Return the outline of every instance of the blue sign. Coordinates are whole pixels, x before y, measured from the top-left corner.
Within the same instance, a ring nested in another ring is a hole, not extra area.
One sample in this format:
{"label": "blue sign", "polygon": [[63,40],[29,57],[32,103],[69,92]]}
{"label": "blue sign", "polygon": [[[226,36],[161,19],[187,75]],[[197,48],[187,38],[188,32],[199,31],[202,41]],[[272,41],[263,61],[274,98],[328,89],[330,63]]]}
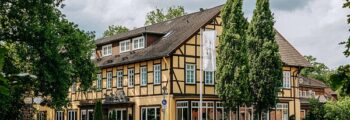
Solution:
{"label": "blue sign", "polygon": [[167,102],[164,98],[162,101],[162,105],[164,106],[168,103]]}

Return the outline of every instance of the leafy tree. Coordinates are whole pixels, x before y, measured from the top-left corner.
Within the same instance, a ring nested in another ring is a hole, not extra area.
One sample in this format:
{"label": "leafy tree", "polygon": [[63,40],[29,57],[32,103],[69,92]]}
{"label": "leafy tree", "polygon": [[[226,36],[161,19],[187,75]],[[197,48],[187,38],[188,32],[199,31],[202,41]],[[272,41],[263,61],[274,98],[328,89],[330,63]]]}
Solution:
{"label": "leafy tree", "polygon": [[341,98],[337,101],[328,101],[324,106],[325,111],[326,111],[324,115],[326,119],[331,120],[350,120],[350,97],[345,97]]}
{"label": "leafy tree", "polygon": [[163,13],[163,9],[158,9],[157,7],[157,9],[152,11],[148,13],[147,12],[145,25],[149,25],[165,21],[171,19],[181,16],[185,15],[186,14],[184,10],[184,7],[182,6],[178,6],[176,7],[171,7],[167,9],[169,10],[165,13],[164,11]]}
{"label": "leafy tree", "polygon": [[305,120],[325,120],[324,116],[326,112],[325,112],[323,103],[320,103],[318,99],[313,98],[309,99],[309,101],[310,109],[305,118]]}
{"label": "leafy tree", "polygon": [[249,66],[249,75],[251,90],[253,91],[254,101],[256,104],[255,106],[258,113],[265,111],[272,107],[276,105],[277,99],[277,94],[281,86],[282,76],[282,63],[279,52],[279,48],[276,42],[275,37],[274,22],[274,18],[272,13],[269,8],[269,0],[258,0],[254,11],[253,16],[248,28],[247,32],[248,36]]}
{"label": "leafy tree", "polygon": [[62,8],[61,0],[40,0],[36,1],[18,0],[0,0],[0,48],[6,49],[5,55],[0,57],[4,62],[2,70],[2,77],[8,80],[9,97],[4,99],[0,97],[1,101],[8,101],[0,106],[5,108],[0,110],[0,116],[4,119],[20,119],[20,110],[23,105],[23,98],[26,93],[34,93],[33,95],[43,94],[41,96],[50,96],[50,100],[52,107],[59,109],[66,105],[68,101],[67,97],[69,88],[73,82],[81,82],[80,88],[86,90],[91,84],[94,79],[95,65],[90,59],[91,51],[95,46],[93,41],[94,37],[93,33],[80,30],[74,23],[68,21],[59,10],[60,5]]}
{"label": "leafy tree", "polygon": [[308,62],[310,62],[312,65],[312,67],[302,69],[301,73],[299,73],[303,76],[313,78],[326,82],[328,82],[329,77],[331,73],[331,69],[330,71],[329,68],[323,63],[317,62],[315,57],[314,57],[310,55],[311,56],[304,56]]}
{"label": "leafy tree", "polygon": [[96,102],[94,112],[93,120],[103,120],[102,105],[102,104],[100,100]]}
{"label": "leafy tree", "polygon": [[[348,39],[349,40],[339,43],[341,44],[345,44],[346,50],[343,52],[346,57],[349,57],[350,55],[350,35]],[[343,6],[343,8],[349,8],[350,10],[350,1],[348,0],[346,0],[346,1]],[[346,16],[348,17],[347,21],[349,25],[350,23],[350,14]],[[350,32],[350,29],[349,30]]]}
{"label": "leafy tree", "polygon": [[217,62],[217,67],[216,78],[218,81],[217,87],[218,95],[224,103],[224,106],[228,109],[234,109],[242,105],[250,105],[252,101],[252,95],[249,88],[248,76],[247,72],[248,72],[247,50],[246,41],[246,37],[245,33],[248,25],[247,21],[243,14],[242,7],[242,0],[228,0],[223,8],[221,13],[223,22],[223,32],[219,40]]}
{"label": "leafy tree", "polygon": [[118,26],[120,25],[116,26],[112,25],[111,26],[110,25],[106,31],[104,31],[103,35],[104,37],[109,36],[110,36],[121,33],[127,32],[130,30],[124,26]]}
{"label": "leafy tree", "polygon": [[330,76],[330,81],[329,81],[332,88],[336,90],[341,94],[339,95],[346,96],[350,96],[350,65],[348,64],[349,65],[344,65],[337,68],[336,72]]}

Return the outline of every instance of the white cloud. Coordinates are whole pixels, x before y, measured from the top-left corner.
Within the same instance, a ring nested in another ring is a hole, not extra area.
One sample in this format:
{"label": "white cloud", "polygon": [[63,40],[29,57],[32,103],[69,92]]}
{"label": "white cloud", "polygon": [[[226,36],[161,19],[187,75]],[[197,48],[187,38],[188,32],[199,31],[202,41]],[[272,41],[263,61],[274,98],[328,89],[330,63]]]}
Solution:
{"label": "white cloud", "polygon": [[[345,58],[342,52],[344,50],[343,46],[338,45],[339,42],[346,40],[349,34],[348,29],[349,27],[346,23],[346,14],[350,13],[349,10],[344,9],[341,7],[343,1],[337,0],[271,0],[271,8],[275,15],[276,22],[275,26],[293,45],[296,49],[304,55],[313,55],[321,62],[325,63],[332,68],[334,68],[342,64],[349,63],[350,58]],[[96,31],[96,34],[99,38],[108,25],[121,25],[126,26],[131,29],[135,27],[140,27],[144,25],[145,17],[148,12],[157,8],[161,8],[165,9],[171,6],[184,6],[186,12],[189,13],[197,11],[201,8],[210,8],[219,5],[224,4],[226,0],[102,0],[68,0],[64,2],[67,6],[61,11],[66,15],[68,19],[78,24],[83,29],[89,31]],[[244,6],[243,8],[247,17],[251,17],[255,4],[255,0],[244,0]]]}

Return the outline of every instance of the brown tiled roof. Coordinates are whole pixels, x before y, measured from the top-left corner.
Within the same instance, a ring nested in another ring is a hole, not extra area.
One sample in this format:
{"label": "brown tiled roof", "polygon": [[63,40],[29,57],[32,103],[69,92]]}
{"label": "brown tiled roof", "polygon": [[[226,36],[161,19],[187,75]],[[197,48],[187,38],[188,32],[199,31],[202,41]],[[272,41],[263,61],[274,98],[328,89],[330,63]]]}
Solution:
{"label": "brown tiled roof", "polygon": [[325,83],[319,80],[317,80],[315,79],[302,76],[300,76],[299,80],[303,81],[299,83],[300,87],[319,87],[323,88],[328,87]]}
{"label": "brown tiled roof", "polygon": [[[149,33],[166,34],[154,43],[147,47],[143,49],[138,50],[124,53],[118,56],[112,56],[104,57],[97,61],[98,66],[103,67],[125,64],[153,59],[160,58],[166,56],[168,56],[195,33],[213,18],[217,16],[220,12],[222,6],[218,6],[213,8],[202,11],[189,14],[166,21],[143,27],[132,30],[131,31],[96,40],[96,45],[101,45],[129,38],[135,36],[141,35],[145,33]],[[311,66],[297,50],[286,40],[277,32],[276,37],[277,42],[279,45],[281,57],[284,64],[292,66],[297,66],[306,67]]]}

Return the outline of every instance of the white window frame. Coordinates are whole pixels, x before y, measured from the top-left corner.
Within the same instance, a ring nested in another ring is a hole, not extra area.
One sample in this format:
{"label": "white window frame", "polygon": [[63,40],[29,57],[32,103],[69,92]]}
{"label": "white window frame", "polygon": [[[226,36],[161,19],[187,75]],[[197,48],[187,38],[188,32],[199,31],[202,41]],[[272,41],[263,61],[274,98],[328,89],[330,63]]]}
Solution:
{"label": "white window frame", "polygon": [[[276,109],[282,110],[282,117],[281,115],[282,119],[283,120],[288,120],[289,114],[288,110],[289,112],[289,104],[287,103],[277,103],[276,105]],[[284,117],[285,114],[283,113],[287,113],[286,117],[285,115]]]}
{"label": "white window frame", "polygon": [[64,120],[64,112],[62,111],[56,111],[55,114],[55,120]]}
{"label": "white window frame", "polygon": [[130,51],[130,40],[125,40],[120,42],[119,43],[120,53],[121,53],[125,52]]}
{"label": "white window frame", "polygon": [[112,82],[113,76],[112,72],[107,72],[106,88],[108,89],[111,89],[112,87]]}
{"label": "white window frame", "polygon": [[112,44],[110,44],[102,46],[102,55],[103,57],[107,56],[112,55]]}
{"label": "white window frame", "polygon": [[[194,64],[186,64],[185,73],[186,75],[185,76],[186,84],[196,84],[196,65]],[[191,75],[188,74],[191,73]],[[190,77],[192,78],[189,78]]]}
{"label": "white window frame", "polygon": [[77,88],[76,83],[77,82],[74,82],[72,83],[71,92],[74,93],[76,92],[76,86]]}
{"label": "white window frame", "polygon": [[134,69],[128,69],[128,86],[130,87],[134,87],[135,79],[135,74]]}
{"label": "white window frame", "polygon": [[[215,80],[215,76],[214,78],[215,72],[213,71],[204,71],[204,77],[206,86],[207,85],[214,85],[215,81],[214,83]],[[211,74],[208,74],[209,73]]]}
{"label": "white window frame", "polygon": [[[179,120],[181,118],[178,118],[178,113],[179,115],[178,110],[179,109],[181,109],[183,113],[184,108],[185,109],[187,110],[186,112],[188,112],[188,107],[188,101],[177,101],[176,104],[176,120]],[[183,115],[182,113],[181,119],[185,117]],[[188,113],[187,115],[189,116]]]}
{"label": "white window frame", "polygon": [[140,74],[141,86],[146,86],[148,81],[148,77],[147,79],[148,76],[147,71],[147,67],[140,67]]}
{"label": "white window frame", "polygon": [[291,88],[291,72],[289,71],[283,71],[283,88],[287,88],[287,89]]}
{"label": "white window frame", "polygon": [[102,75],[101,74],[97,74],[96,88],[99,90],[103,89],[102,88]]}
{"label": "white window frame", "polygon": [[[77,110],[68,110],[67,115],[67,120],[77,120]],[[71,117],[71,115],[72,115],[72,116]]]}
{"label": "white window frame", "polygon": [[133,50],[141,49],[145,47],[145,40],[144,36],[140,36],[140,37],[133,38],[132,41],[132,46]]}
{"label": "white window frame", "polygon": [[122,88],[123,86],[123,71],[119,70],[121,71],[117,71],[116,76],[117,74],[116,83],[117,88]]}
{"label": "white window frame", "polygon": [[[156,120],[157,116],[157,109],[159,109],[160,110],[159,117],[162,113],[161,112],[160,108],[161,109],[160,107],[141,107],[141,117],[140,115],[141,120],[143,120],[142,116],[143,116],[142,110],[145,109],[146,111],[145,115],[146,113],[146,120],[148,120],[147,116],[148,112],[148,109],[154,109],[155,111],[155,115],[154,115]],[[160,117],[160,119],[161,119],[161,118]]]}
{"label": "white window frame", "polygon": [[157,64],[153,66],[154,69],[153,70],[154,84],[161,84],[161,65],[159,64]]}

